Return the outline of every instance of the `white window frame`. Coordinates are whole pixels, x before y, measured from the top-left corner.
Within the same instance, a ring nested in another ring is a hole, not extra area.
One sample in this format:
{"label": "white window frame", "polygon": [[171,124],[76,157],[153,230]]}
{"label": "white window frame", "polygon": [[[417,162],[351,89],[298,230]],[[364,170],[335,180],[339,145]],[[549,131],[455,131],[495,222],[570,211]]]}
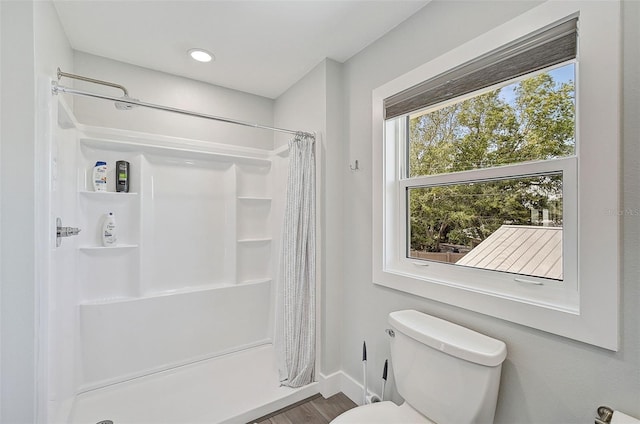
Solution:
{"label": "white window frame", "polygon": [[[620,249],[619,219],[620,201],[619,167],[621,54],[620,49],[620,7],[618,2],[563,2],[549,1],[486,33],[373,91],[373,273],[374,283],[613,350],[618,350],[619,257]],[[403,168],[404,130],[397,128],[397,120],[384,121],[384,99],[436,76],[538,30],[575,16],[579,17],[578,63],[576,67],[576,156],[554,160],[518,164],[495,168],[407,179]],[[547,171],[563,171],[563,239],[564,281],[560,283],[524,275],[519,283],[512,274],[407,258],[406,191],[407,186],[436,184],[539,173]]]}

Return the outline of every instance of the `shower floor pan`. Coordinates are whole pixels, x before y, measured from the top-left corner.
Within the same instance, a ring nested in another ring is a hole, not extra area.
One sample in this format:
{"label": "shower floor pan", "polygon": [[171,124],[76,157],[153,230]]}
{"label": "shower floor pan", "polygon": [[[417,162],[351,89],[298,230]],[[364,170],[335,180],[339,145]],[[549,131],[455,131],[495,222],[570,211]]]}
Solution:
{"label": "shower floor pan", "polygon": [[71,415],[71,423],[91,424],[110,419],[115,424],[193,424],[200,423],[243,424],[320,392],[316,382],[302,388],[294,389],[280,386],[276,367],[275,354],[272,344],[257,347],[192,364],[84,393],[76,397]]}

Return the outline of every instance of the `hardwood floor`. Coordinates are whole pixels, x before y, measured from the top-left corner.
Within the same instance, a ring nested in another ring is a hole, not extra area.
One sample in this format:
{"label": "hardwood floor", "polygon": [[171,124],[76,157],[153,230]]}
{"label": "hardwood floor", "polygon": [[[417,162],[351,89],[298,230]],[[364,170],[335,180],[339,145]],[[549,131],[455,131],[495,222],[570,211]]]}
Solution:
{"label": "hardwood floor", "polygon": [[248,424],[327,424],[341,413],[353,408],[357,405],[341,392],[325,400],[320,394],[261,418]]}

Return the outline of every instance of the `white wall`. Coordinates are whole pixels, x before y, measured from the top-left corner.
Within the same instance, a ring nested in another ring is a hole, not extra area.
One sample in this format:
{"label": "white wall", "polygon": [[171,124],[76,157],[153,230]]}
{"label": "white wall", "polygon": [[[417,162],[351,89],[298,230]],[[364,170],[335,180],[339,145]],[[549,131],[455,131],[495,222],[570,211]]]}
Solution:
{"label": "white wall", "polygon": [[[341,90],[342,65],[334,61],[327,59],[322,62],[278,98],[275,103],[274,112],[274,126],[317,132],[316,155],[318,182],[317,214],[320,220],[320,230],[317,235],[321,258],[318,264],[321,303],[319,313],[321,320],[321,357],[320,370],[325,376],[340,369],[340,340],[337,336],[342,318],[341,310],[342,260],[341,226],[342,222],[342,185],[341,176],[345,162],[344,158],[343,109]],[[285,146],[291,136],[275,133],[275,146]]]}
{"label": "white wall", "polygon": [[[41,111],[43,96],[38,96],[38,82],[53,76],[57,66],[71,67],[71,52],[51,2],[18,2],[0,2],[2,20],[1,101],[1,127],[0,200],[2,204],[0,257],[2,262],[1,281],[1,320],[2,348],[0,365],[1,381],[0,422],[15,423],[34,423],[38,415],[43,413],[47,400],[43,392],[38,394],[36,383],[46,385],[46,374],[43,368],[37,369],[38,358],[46,349],[46,341],[39,337],[44,333],[39,328],[47,322],[46,275],[38,274],[37,265],[46,253],[37,247],[43,238],[49,237],[50,233],[42,234],[36,229],[48,220],[48,214],[42,207],[44,199],[38,195],[47,189],[48,179],[40,180],[39,167],[42,163],[33,159],[44,157],[40,150],[44,143],[47,109]],[[46,86],[44,100],[49,99]]]}
{"label": "white wall", "polygon": [[[379,393],[383,361],[390,356],[385,333],[387,314],[394,310],[414,308],[452,321],[505,341],[509,352],[504,367],[495,423],[566,423],[591,422],[598,406],[604,403],[640,417],[640,338],[637,314],[640,309],[638,254],[640,247],[640,224],[638,216],[625,216],[623,220],[624,245],[622,295],[622,339],[620,351],[616,353],[486,316],[373,285],[371,273],[372,177],[371,172],[372,114],[371,91],[379,86],[535,6],[533,2],[434,1],[382,38],[348,61],[344,68],[348,141],[351,160],[359,159],[361,170],[355,173],[342,169],[344,192],[343,250],[345,254],[343,279],[342,370],[362,382],[360,356],[362,341],[366,339],[369,350],[369,381]],[[624,90],[625,94],[624,159],[624,208],[640,208],[640,179],[637,117],[639,113],[638,74],[638,3],[626,2],[624,16],[626,51]]]}
{"label": "white wall", "polygon": [[338,371],[341,365],[341,342],[339,336],[344,317],[343,310],[343,286],[345,282],[343,274],[344,247],[342,243],[343,231],[343,171],[348,168],[346,157],[346,138],[344,130],[344,105],[342,64],[332,61],[326,61],[326,76],[327,80],[326,99],[326,115],[327,119],[325,144],[322,159],[324,188],[320,195],[323,202],[323,213],[325,218],[322,226],[323,240],[321,247],[324,259],[322,263],[323,269],[322,290],[323,308],[321,312],[323,321],[322,342],[323,352],[322,369],[325,374]]}
{"label": "white wall", "polygon": [[[271,125],[273,121],[273,100],[266,98],[136,66],[76,51],[75,56],[74,68],[77,74],[120,84],[127,88],[130,96],[145,102],[194,111],[201,113],[229,118],[252,123]],[[267,149],[273,148],[273,135],[271,131],[245,127],[145,108],[137,108],[127,111],[117,110],[111,102],[88,98],[75,98],[74,112],[79,122],[90,125],[117,128],[215,142]],[[122,91],[97,85],[64,79],[60,82],[64,85],[75,84],[76,88],[121,97]]]}
{"label": "white wall", "polygon": [[2,402],[0,422],[21,423],[35,422],[35,374],[36,348],[35,344],[36,298],[34,264],[34,231],[33,227],[35,206],[34,191],[34,144],[35,136],[34,123],[35,111],[33,42],[34,38],[33,5],[29,2],[0,2],[1,14],[1,52],[2,56],[1,109],[0,182],[2,214],[0,224],[1,239],[0,244],[2,263],[1,276],[1,297],[0,311],[2,342],[0,369],[1,376],[0,395]]}
{"label": "white wall", "polygon": [[[296,130],[322,132],[324,137],[326,118],[326,73],[327,61],[322,61],[275,100],[274,105],[274,126]],[[274,132],[275,148],[287,145],[292,136],[290,134]]]}

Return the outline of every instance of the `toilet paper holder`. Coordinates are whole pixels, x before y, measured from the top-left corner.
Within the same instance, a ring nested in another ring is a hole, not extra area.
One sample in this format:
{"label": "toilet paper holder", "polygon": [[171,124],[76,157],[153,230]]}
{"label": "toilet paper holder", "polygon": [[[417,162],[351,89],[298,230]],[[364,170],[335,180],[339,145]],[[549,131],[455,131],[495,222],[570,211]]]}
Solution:
{"label": "toilet paper holder", "polygon": [[595,419],[595,424],[609,424],[611,421],[613,415],[613,411],[611,408],[604,406],[600,406],[597,410],[597,415],[598,415]]}

